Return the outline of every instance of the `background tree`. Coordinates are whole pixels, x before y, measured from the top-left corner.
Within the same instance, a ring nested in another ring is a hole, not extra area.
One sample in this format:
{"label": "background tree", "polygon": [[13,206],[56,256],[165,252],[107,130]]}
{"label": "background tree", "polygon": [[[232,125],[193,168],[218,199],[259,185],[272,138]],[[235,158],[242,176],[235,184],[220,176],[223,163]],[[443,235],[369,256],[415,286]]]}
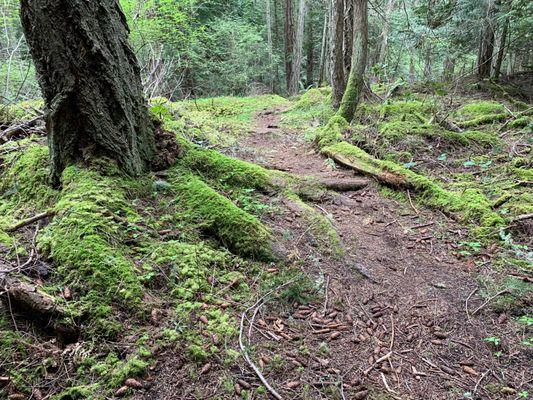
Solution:
{"label": "background tree", "polygon": [[347,85],[339,107],[338,114],[350,122],[353,118],[356,106],[363,90],[364,76],[367,61],[368,41],[368,17],[367,0],[354,0],[354,37],[353,54],[350,73]]}
{"label": "background tree", "polygon": [[61,0],[22,0],[21,5],[21,15],[24,31],[37,72],[46,106],[46,121],[52,166],[52,179],[57,184],[65,166],[94,155],[104,155],[116,160],[122,169],[129,174],[135,175],[147,170],[154,156],[154,125],[149,116],[144,100],[139,69],[136,58],[127,41],[128,29],[124,15],[116,0],[101,0],[88,2],[81,0],[69,0],[67,5]]}

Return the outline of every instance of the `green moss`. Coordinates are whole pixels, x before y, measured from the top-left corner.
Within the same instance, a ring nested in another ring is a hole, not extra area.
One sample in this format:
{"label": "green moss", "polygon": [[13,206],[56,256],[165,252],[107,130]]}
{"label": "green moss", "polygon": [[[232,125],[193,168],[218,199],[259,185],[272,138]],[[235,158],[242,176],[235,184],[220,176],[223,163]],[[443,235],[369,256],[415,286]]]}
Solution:
{"label": "green moss", "polygon": [[490,202],[483,194],[476,190],[469,189],[461,193],[448,191],[435,181],[389,161],[385,161],[374,158],[361,149],[346,142],[340,142],[322,149],[325,154],[341,154],[351,160],[368,173],[378,175],[384,172],[394,173],[399,179],[404,181],[403,186],[411,187],[417,195],[417,199],[423,204],[440,209],[446,212],[459,214],[463,221],[478,226],[474,233],[480,236],[494,235],[498,232],[498,228],[505,225],[505,220],[492,210]]}
{"label": "green moss", "polygon": [[6,106],[0,106],[0,121],[7,123],[14,123],[18,121],[23,121],[28,120],[34,118],[37,114],[36,110],[42,109],[44,105],[44,101],[41,99],[35,99],[31,100],[26,100],[18,103]]}
{"label": "green moss", "polygon": [[271,257],[270,242],[270,233],[257,219],[234,205],[231,201],[214,190],[197,177],[182,170],[173,170],[172,183],[174,187],[176,196],[176,204],[184,208],[184,216],[204,230],[218,238],[222,244],[237,254],[254,257],[267,258]]}
{"label": "green moss", "polygon": [[95,328],[105,334],[112,335],[117,334],[120,327],[110,317],[112,313],[111,305],[132,309],[140,304],[142,288],[134,263],[127,257],[127,250],[122,244],[127,236],[123,222],[126,218],[139,219],[128,203],[125,191],[119,178],[112,178],[103,176],[93,171],[72,166],[65,169],[62,178],[63,189],[60,198],[55,207],[56,215],[39,240],[40,246],[48,250],[56,265],[56,271],[64,285],[68,286],[80,295],[77,311],[86,316],[91,324],[96,324]]}
{"label": "green moss", "polygon": [[341,240],[330,219],[318,212],[313,208],[302,201],[298,196],[291,194],[287,194],[288,199],[296,204],[298,208],[302,211],[302,215],[309,227],[309,229],[319,244],[319,247],[322,253],[330,255],[337,259],[342,259],[345,253]]}
{"label": "green moss", "polygon": [[174,283],[172,290],[173,295],[182,300],[191,300],[197,297],[198,294],[208,292],[211,286],[208,281],[208,274],[215,272],[217,276],[231,263],[231,258],[229,254],[212,249],[203,244],[195,245],[172,241],[161,244],[153,250],[150,257],[156,264],[169,266],[170,270],[170,278],[172,278]]}
{"label": "green moss", "polygon": [[82,386],[76,386],[66,389],[55,395],[51,397],[51,400],[68,400],[91,399],[96,399],[101,398],[96,395],[95,392],[98,386],[96,385],[86,385]]}
{"label": "green moss", "polygon": [[110,372],[108,379],[108,386],[111,390],[119,387],[123,384],[126,379],[130,378],[134,378],[141,377],[146,371],[149,365],[146,361],[141,359],[136,356],[133,356],[126,360],[117,362],[114,367]]}
{"label": "green moss", "polygon": [[478,101],[467,104],[459,108],[456,113],[462,120],[471,120],[479,117],[496,114],[505,114],[506,112],[505,107],[501,104],[496,102],[482,101]]}
{"label": "green moss", "polygon": [[251,130],[256,112],[287,104],[287,100],[277,95],[264,95],[251,97],[226,97],[208,98],[176,102],[171,102],[164,98],[156,98],[151,100],[151,110],[154,115],[165,122],[165,128],[174,131],[187,138],[199,143],[226,147],[237,144],[237,140]]}
{"label": "green moss", "polygon": [[331,87],[323,87],[321,88],[313,88],[302,94],[296,102],[284,112],[282,119],[282,124],[294,128],[298,128],[305,129],[315,122],[319,124],[324,124],[335,114],[331,104]]}
{"label": "green moss", "polygon": [[252,188],[260,190],[266,190],[275,186],[274,180],[275,174],[257,165],[226,156],[217,151],[206,149],[191,143],[182,138],[178,138],[179,143],[184,150],[184,155],[179,159],[179,164],[185,168],[201,173],[204,177],[215,180],[221,183],[246,188]]}
{"label": "green moss", "polygon": [[503,121],[507,118],[507,114],[489,114],[488,115],[484,115],[468,120],[457,123],[459,124],[457,125],[463,128],[475,127],[481,125],[489,124]]}
{"label": "green moss", "polygon": [[458,135],[463,135],[469,142],[473,142],[483,146],[495,146],[503,144],[503,142],[497,134],[491,132],[477,131],[468,130],[461,133]]}
{"label": "green moss", "polygon": [[419,123],[427,123],[427,116],[434,110],[435,106],[432,102],[427,101],[409,100],[388,100],[381,108],[381,117],[390,121],[394,120],[407,121]]}
{"label": "green moss", "polygon": [[531,117],[527,116],[524,116],[517,118],[509,123],[508,126],[514,128],[520,128],[533,125],[533,121]]}
{"label": "green moss", "polygon": [[42,145],[35,143],[30,140],[26,140],[18,145],[25,147],[23,151],[8,153],[4,161],[6,165],[12,165],[2,175],[2,179],[0,183],[0,192],[3,198],[8,199],[12,204],[17,203],[26,203],[33,204],[35,208],[42,208],[51,203],[56,196],[58,192],[52,189],[48,183],[49,169],[49,151],[47,146]]}
{"label": "green moss", "polygon": [[342,117],[337,115],[332,116],[324,127],[318,129],[316,138],[315,140],[319,147],[326,146],[337,142],[343,139],[344,133],[346,131],[349,129],[349,125],[347,121]]}

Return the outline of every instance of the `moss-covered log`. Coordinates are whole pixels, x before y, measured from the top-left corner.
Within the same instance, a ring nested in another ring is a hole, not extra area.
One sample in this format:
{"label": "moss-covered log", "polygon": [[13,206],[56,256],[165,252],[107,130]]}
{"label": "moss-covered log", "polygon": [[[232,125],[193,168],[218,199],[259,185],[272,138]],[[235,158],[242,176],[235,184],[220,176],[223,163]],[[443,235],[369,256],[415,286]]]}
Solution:
{"label": "moss-covered log", "polygon": [[129,174],[136,175],[147,169],[154,155],[154,125],[150,118],[144,102],[139,66],[133,51],[127,41],[128,29],[124,15],[117,0],[96,0],[92,1],[74,0],[21,0],[21,16],[23,28],[38,75],[46,106],[46,120],[52,164],[52,178],[57,185],[64,167],[94,155],[105,155],[117,160],[122,169]]}

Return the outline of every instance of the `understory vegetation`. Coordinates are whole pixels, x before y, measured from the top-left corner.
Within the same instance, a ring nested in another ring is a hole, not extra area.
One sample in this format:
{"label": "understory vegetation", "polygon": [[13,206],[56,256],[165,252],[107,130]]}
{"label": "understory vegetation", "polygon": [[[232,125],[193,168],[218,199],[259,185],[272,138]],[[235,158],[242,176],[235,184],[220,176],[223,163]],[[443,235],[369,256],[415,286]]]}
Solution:
{"label": "understory vegetation", "polygon": [[[344,257],[344,249],[329,219],[298,198],[301,183],[296,177],[223,155],[218,151],[231,149],[251,129],[254,114],[276,107],[285,107],[281,124],[298,130],[324,154],[373,177],[384,185],[382,193],[417,207],[430,206],[469,226],[470,236],[459,244],[458,253],[475,254],[495,244],[504,248],[493,264],[501,270],[496,274],[482,274],[487,297],[505,287],[509,296],[502,296],[493,307],[512,308],[518,316],[524,315],[531,292],[529,285],[511,274],[528,274],[531,261],[530,230],[519,218],[532,212],[531,156],[521,144],[531,140],[531,108],[487,95],[446,93],[429,95],[404,87],[384,102],[373,99],[362,102],[353,125],[332,114],[329,88],[312,89],[292,103],[277,96],[205,99],[197,101],[172,102],[163,98],[151,99],[151,112],[163,121],[163,128],[176,134],[179,151],[178,161],[168,170],[133,179],[124,175],[109,159],[92,160],[88,168],[74,165],[63,171],[61,190],[48,187],[48,150],[43,138],[36,135],[2,145],[0,245],[14,268],[24,269],[19,260],[39,253],[43,268],[29,273],[56,302],[52,323],[38,326],[34,334],[25,333],[30,320],[17,320],[16,330],[4,309],[0,321],[2,370],[9,375],[9,391],[30,394],[37,388],[52,384],[51,376],[64,382],[53,389],[51,399],[104,398],[118,391],[132,392],[125,380],[143,377],[164,349],[183,348],[183,361],[205,367],[213,356],[230,364],[240,355],[235,346],[238,324],[235,313],[252,292],[266,292],[284,279],[295,281],[285,295],[302,301],[317,290],[292,264],[291,257],[276,248],[274,232],[261,221],[265,210],[276,206],[267,197],[283,197],[301,211],[311,226],[311,232],[326,245],[319,251],[338,259]],[[48,211],[52,222],[18,230],[10,229],[20,220],[43,211]],[[23,104],[4,114],[10,118],[29,118]],[[320,185],[306,182],[306,191],[321,191]],[[127,347],[115,346],[122,341],[131,344]],[[45,339],[57,336],[58,342]],[[268,267],[276,259],[276,268]]]}

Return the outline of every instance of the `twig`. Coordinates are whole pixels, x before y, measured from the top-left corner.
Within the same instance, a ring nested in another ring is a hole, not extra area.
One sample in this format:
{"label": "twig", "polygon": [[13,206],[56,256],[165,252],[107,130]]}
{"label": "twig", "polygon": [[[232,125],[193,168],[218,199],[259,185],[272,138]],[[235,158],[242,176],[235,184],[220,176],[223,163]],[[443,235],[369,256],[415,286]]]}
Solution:
{"label": "twig", "polygon": [[[263,305],[266,298],[276,291],[288,285],[295,281],[292,279],[274,289],[271,290],[254,303],[253,305],[248,308],[242,313],[240,322],[239,339],[239,346],[241,350],[242,355],[245,360],[253,370],[265,387],[272,395],[272,396],[278,400],[283,400],[280,394],[270,385],[257,366],[253,362],[249,356],[243,341],[244,322],[246,318],[247,313],[253,309],[262,305]],[[258,312],[254,312],[255,315]],[[251,322],[253,323],[253,319]]]}
{"label": "twig", "polygon": [[392,351],[394,345],[395,335],[395,330],[394,319],[392,314],[390,314],[391,324],[391,338],[390,347],[390,351]]}
{"label": "twig", "polygon": [[480,306],[471,314],[474,315],[484,307],[490,302],[497,297],[505,293],[510,293],[508,289],[505,289],[501,291],[492,296]]}
{"label": "twig", "polygon": [[384,384],[386,388],[389,393],[394,393],[394,394],[398,393],[396,392],[390,388],[383,373],[381,373],[381,377]]}
{"label": "twig", "polygon": [[323,314],[325,315],[327,311],[328,301],[328,292],[330,280],[330,276],[328,275],[327,277],[325,289],[325,298],[323,308]]}
{"label": "twig", "polygon": [[525,214],[514,217],[511,221],[512,222],[516,222],[525,220],[533,218],[533,213],[529,213],[531,214]]}
{"label": "twig", "polygon": [[468,296],[465,302],[465,309],[468,320],[470,320],[470,317],[468,307],[468,303],[471,297],[477,292],[478,288],[476,287]]}
{"label": "twig", "polygon": [[475,395],[479,386],[481,382],[485,377],[491,370],[489,369],[483,373],[476,383],[476,384],[473,390],[472,395]]}
{"label": "twig", "polygon": [[34,216],[21,221],[5,229],[6,232],[13,232],[21,228],[31,224],[42,219],[55,215],[55,211],[53,210],[48,210],[44,212]]}
{"label": "twig", "polygon": [[407,190],[407,194],[409,202],[411,206],[417,215],[418,213],[419,215],[419,212],[415,207],[413,204],[410,194],[410,192],[411,191]]}
{"label": "twig", "polygon": [[390,352],[376,360],[372,365],[363,372],[363,375],[367,375],[373,370],[376,365],[390,358],[390,357],[393,353],[392,351]]}

